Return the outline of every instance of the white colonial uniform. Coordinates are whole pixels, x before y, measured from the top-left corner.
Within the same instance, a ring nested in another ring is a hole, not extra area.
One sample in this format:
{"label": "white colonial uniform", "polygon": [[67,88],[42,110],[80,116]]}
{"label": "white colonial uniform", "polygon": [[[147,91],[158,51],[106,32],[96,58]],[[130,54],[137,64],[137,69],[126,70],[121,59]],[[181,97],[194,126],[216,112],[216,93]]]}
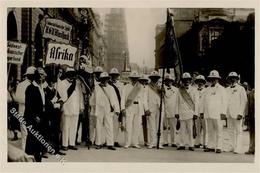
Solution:
{"label": "white colonial uniform", "polygon": [[[175,116],[178,112],[178,90],[176,87],[172,86],[168,87],[169,86],[165,86],[164,104],[165,108],[165,120],[164,122],[167,129],[166,130],[167,133],[166,134],[164,138],[165,145],[166,144],[176,144],[176,125],[177,121],[175,117]],[[170,130],[168,132],[168,128],[169,126]],[[169,137],[170,135],[170,141],[168,141]]]}
{"label": "white colonial uniform", "polygon": [[[24,115],[25,107],[25,92],[27,88],[31,83],[31,81],[27,79],[23,81],[18,84],[15,95],[15,98],[14,98],[17,103],[18,101],[19,107],[18,109],[19,115],[23,116]],[[21,133],[21,140],[22,144],[22,148],[25,152],[26,141],[27,135],[28,135],[26,126],[22,123],[20,123]]]}
{"label": "white colonial uniform", "polygon": [[[122,109],[126,109],[126,136],[125,147],[130,147],[132,143],[133,146],[138,146],[139,142],[139,137],[141,133],[142,125],[142,116],[148,109],[147,96],[147,92],[145,92],[145,87],[139,83],[136,83],[135,86],[131,85],[133,84],[129,84],[125,85],[123,94],[122,103]],[[138,89],[135,98],[131,98],[133,99],[131,103],[128,107],[125,107],[125,103],[126,103],[130,93],[133,91],[134,87],[138,87],[140,88]]]}
{"label": "white colonial uniform", "polygon": [[194,87],[190,86],[187,87],[189,88],[185,88],[191,99],[195,107],[194,106],[195,109],[194,110],[190,107],[181,94],[179,90],[178,95],[178,112],[180,119],[180,146],[185,146],[186,144],[190,147],[194,147],[193,130],[193,115],[198,115],[198,93]]}
{"label": "white colonial uniform", "polygon": [[207,128],[207,136],[208,138],[207,147],[211,149],[222,149],[222,139],[223,125],[221,121],[221,114],[226,114],[227,106],[227,97],[225,88],[218,83],[214,86],[209,86],[205,91],[202,100],[202,112],[204,115],[205,120],[206,118]]}
{"label": "white colonial uniform", "polygon": [[[205,146],[207,145],[207,140],[206,131],[207,127],[205,118],[201,119],[202,118],[198,118],[196,121],[196,129],[197,135],[195,139],[195,145],[203,144],[201,145]],[[199,113],[202,113],[202,107],[203,109],[202,104],[203,104],[202,101],[203,95],[205,91],[205,88],[203,87],[201,88],[197,88],[197,90],[199,97],[198,103],[199,105]]]}
{"label": "white colonial uniform", "polygon": [[[115,112],[119,112],[119,105],[117,104],[115,92],[113,87],[107,84],[103,89],[105,90],[105,93],[102,89],[99,85],[95,85],[95,110],[94,114],[96,117],[96,138],[95,142],[97,146],[103,144],[102,135],[102,131],[103,125],[104,125],[106,136],[105,134],[105,138],[107,146],[113,146],[114,144],[113,125],[113,116]],[[112,112],[111,107],[112,106],[114,110]],[[106,91],[107,95],[105,94]]]}
{"label": "white colonial uniform", "polygon": [[80,110],[83,110],[84,108],[83,95],[81,90],[79,81],[77,79],[75,89],[72,93],[70,97],[68,97],[67,91],[71,84],[66,78],[65,80],[63,80],[59,83],[59,87],[57,89],[62,101],[64,102],[62,109],[63,114],[62,115],[62,145],[63,147],[67,147],[68,145],[73,146],[75,146],[76,135],[77,131],[78,121]]}
{"label": "white colonial uniform", "polygon": [[228,101],[227,108],[227,121],[228,133],[232,143],[232,147],[234,152],[241,153],[242,141],[242,131],[243,133],[242,127],[243,119],[239,120],[237,120],[237,116],[240,115],[244,117],[247,103],[247,97],[245,89],[237,83],[233,86],[231,86],[227,88]]}
{"label": "white colonial uniform", "polygon": [[[121,108],[120,112],[122,109],[122,97],[124,90],[124,84],[119,81],[115,81],[117,82],[113,83],[117,88],[119,90],[120,98],[121,99],[120,104],[114,88],[113,89],[115,93],[116,99],[116,103],[117,103],[119,108]],[[120,130],[119,128],[118,115],[114,114],[113,120],[114,134],[114,141],[117,142],[118,142],[118,137]]]}
{"label": "white colonial uniform", "polygon": [[[150,84],[145,88],[147,88],[148,96],[148,109],[150,110],[151,114],[148,118],[148,132],[149,146],[152,147],[157,145],[157,131],[159,127],[159,123],[160,107],[160,94],[152,89],[151,86],[151,84]],[[162,107],[161,123],[160,127],[160,131],[163,132],[164,111],[164,107]],[[163,143],[163,138],[161,134],[160,139],[160,147]]]}

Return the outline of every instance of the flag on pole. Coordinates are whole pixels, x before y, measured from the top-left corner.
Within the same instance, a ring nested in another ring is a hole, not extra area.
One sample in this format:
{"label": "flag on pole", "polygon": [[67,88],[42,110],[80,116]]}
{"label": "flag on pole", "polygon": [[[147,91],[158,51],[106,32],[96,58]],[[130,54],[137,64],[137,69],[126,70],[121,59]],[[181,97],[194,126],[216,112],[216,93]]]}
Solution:
{"label": "flag on pole", "polygon": [[[164,39],[164,43],[160,48],[158,54],[159,58],[158,59],[158,64],[157,68],[165,68],[167,69],[174,68],[175,75],[176,77],[176,81],[179,82],[181,75],[183,70],[182,69],[181,57],[178,44],[174,26],[174,17],[172,9],[167,8],[167,19],[166,23],[165,32],[162,32],[162,37],[165,37]],[[161,39],[162,40],[164,38],[161,38]]]}

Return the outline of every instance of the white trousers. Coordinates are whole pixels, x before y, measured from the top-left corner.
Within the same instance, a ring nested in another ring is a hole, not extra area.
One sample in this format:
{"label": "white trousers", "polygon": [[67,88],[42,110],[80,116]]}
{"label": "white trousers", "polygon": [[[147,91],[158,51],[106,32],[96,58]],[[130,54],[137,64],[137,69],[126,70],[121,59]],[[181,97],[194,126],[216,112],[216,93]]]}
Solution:
{"label": "white trousers", "polygon": [[196,125],[196,129],[197,135],[195,139],[195,145],[202,144],[202,145],[206,145],[207,142],[205,141],[207,140],[206,137],[206,128],[207,128],[206,124],[206,120],[205,119],[201,119],[199,118],[195,120]]}
{"label": "white trousers", "polygon": [[185,120],[180,120],[180,139],[179,143],[181,143],[178,145],[183,146],[188,145],[190,147],[194,147],[193,130],[193,119],[189,119]]}
{"label": "white trousers", "polygon": [[118,142],[118,136],[120,131],[119,126],[118,116],[115,114],[113,116],[113,126],[114,138],[114,142]]}
{"label": "white trousers", "polygon": [[62,128],[62,146],[67,147],[69,145],[71,146],[75,146],[76,139],[77,127],[78,123],[79,115],[64,115],[63,113]]}
{"label": "white trousers", "polygon": [[126,146],[137,145],[139,144],[139,137],[141,133],[142,125],[142,115],[139,115],[139,105],[137,104],[132,104],[126,111],[126,124],[125,141],[126,141],[125,144]]}
{"label": "white trousers", "polygon": [[241,120],[234,119],[236,118],[229,117],[228,119],[227,117],[227,130],[229,138],[231,141],[231,145],[233,150],[238,153],[242,153],[242,135],[243,131],[242,126],[243,122],[241,118]]}
{"label": "white trousers", "polygon": [[27,126],[22,123],[20,123],[21,135],[22,150],[25,151],[27,136],[28,136],[28,132],[26,127]]}
{"label": "white trousers", "polygon": [[[114,113],[108,112],[103,112],[103,113],[98,115],[96,118],[96,139],[95,141],[96,145],[102,145],[105,139],[107,146],[113,146],[114,144],[113,126],[113,117]],[[101,134],[103,133],[101,132],[105,132],[105,136]],[[104,125],[104,131],[102,130],[103,128]]]}
{"label": "white trousers", "polygon": [[176,125],[177,121],[175,117],[170,117],[172,118],[165,118],[164,123],[166,127],[166,129],[164,133],[164,143],[167,144],[176,144]]}
{"label": "white trousers", "polygon": [[218,119],[206,118],[207,130],[207,147],[213,149],[222,149],[222,143],[223,129],[223,125],[220,119]]}
{"label": "white trousers", "polygon": [[[148,118],[148,132],[149,144],[153,146],[156,146],[157,144],[158,139],[157,134],[159,127],[159,111],[155,111],[157,112],[151,112],[151,114]],[[161,132],[160,141],[159,145],[162,145],[164,143],[163,140],[163,125],[164,117],[162,113],[161,121],[160,132]]]}

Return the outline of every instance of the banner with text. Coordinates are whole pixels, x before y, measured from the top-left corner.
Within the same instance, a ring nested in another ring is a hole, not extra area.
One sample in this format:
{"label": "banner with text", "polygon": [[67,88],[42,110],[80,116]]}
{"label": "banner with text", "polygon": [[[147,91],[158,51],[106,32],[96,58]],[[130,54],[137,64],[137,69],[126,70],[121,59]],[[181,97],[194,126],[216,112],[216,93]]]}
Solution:
{"label": "banner with text", "polygon": [[45,64],[54,64],[67,65],[71,67],[74,67],[74,65],[76,57],[77,48],[70,45],[65,44],[53,43],[49,43],[48,46],[47,54],[46,56],[46,60]]}
{"label": "banner with text", "polygon": [[8,41],[7,44],[7,57],[8,63],[10,63],[20,65],[23,63],[23,59],[27,45],[26,44],[12,41]]}
{"label": "banner with text", "polygon": [[45,38],[49,38],[57,42],[64,43],[68,44],[70,42],[72,26],[68,24],[67,23],[62,21],[63,20],[47,18],[46,21],[44,29],[43,37]]}

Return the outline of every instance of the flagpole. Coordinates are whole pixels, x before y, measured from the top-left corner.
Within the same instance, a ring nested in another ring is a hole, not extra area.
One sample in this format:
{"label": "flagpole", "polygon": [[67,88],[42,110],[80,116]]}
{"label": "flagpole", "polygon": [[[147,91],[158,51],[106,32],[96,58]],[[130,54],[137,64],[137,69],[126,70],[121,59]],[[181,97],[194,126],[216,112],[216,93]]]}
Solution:
{"label": "flagpole", "polygon": [[158,135],[157,145],[157,149],[159,149],[160,140],[161,134],[161,128],[162,114],[162,110],[163,96],[164,92],[163,94],[164,85],[165,71],[165,67],[163,67],[162,82],[160,96],[160,107],[159,112],[160,110],[159,115],[159,121],[158,130],[157,137]]}

